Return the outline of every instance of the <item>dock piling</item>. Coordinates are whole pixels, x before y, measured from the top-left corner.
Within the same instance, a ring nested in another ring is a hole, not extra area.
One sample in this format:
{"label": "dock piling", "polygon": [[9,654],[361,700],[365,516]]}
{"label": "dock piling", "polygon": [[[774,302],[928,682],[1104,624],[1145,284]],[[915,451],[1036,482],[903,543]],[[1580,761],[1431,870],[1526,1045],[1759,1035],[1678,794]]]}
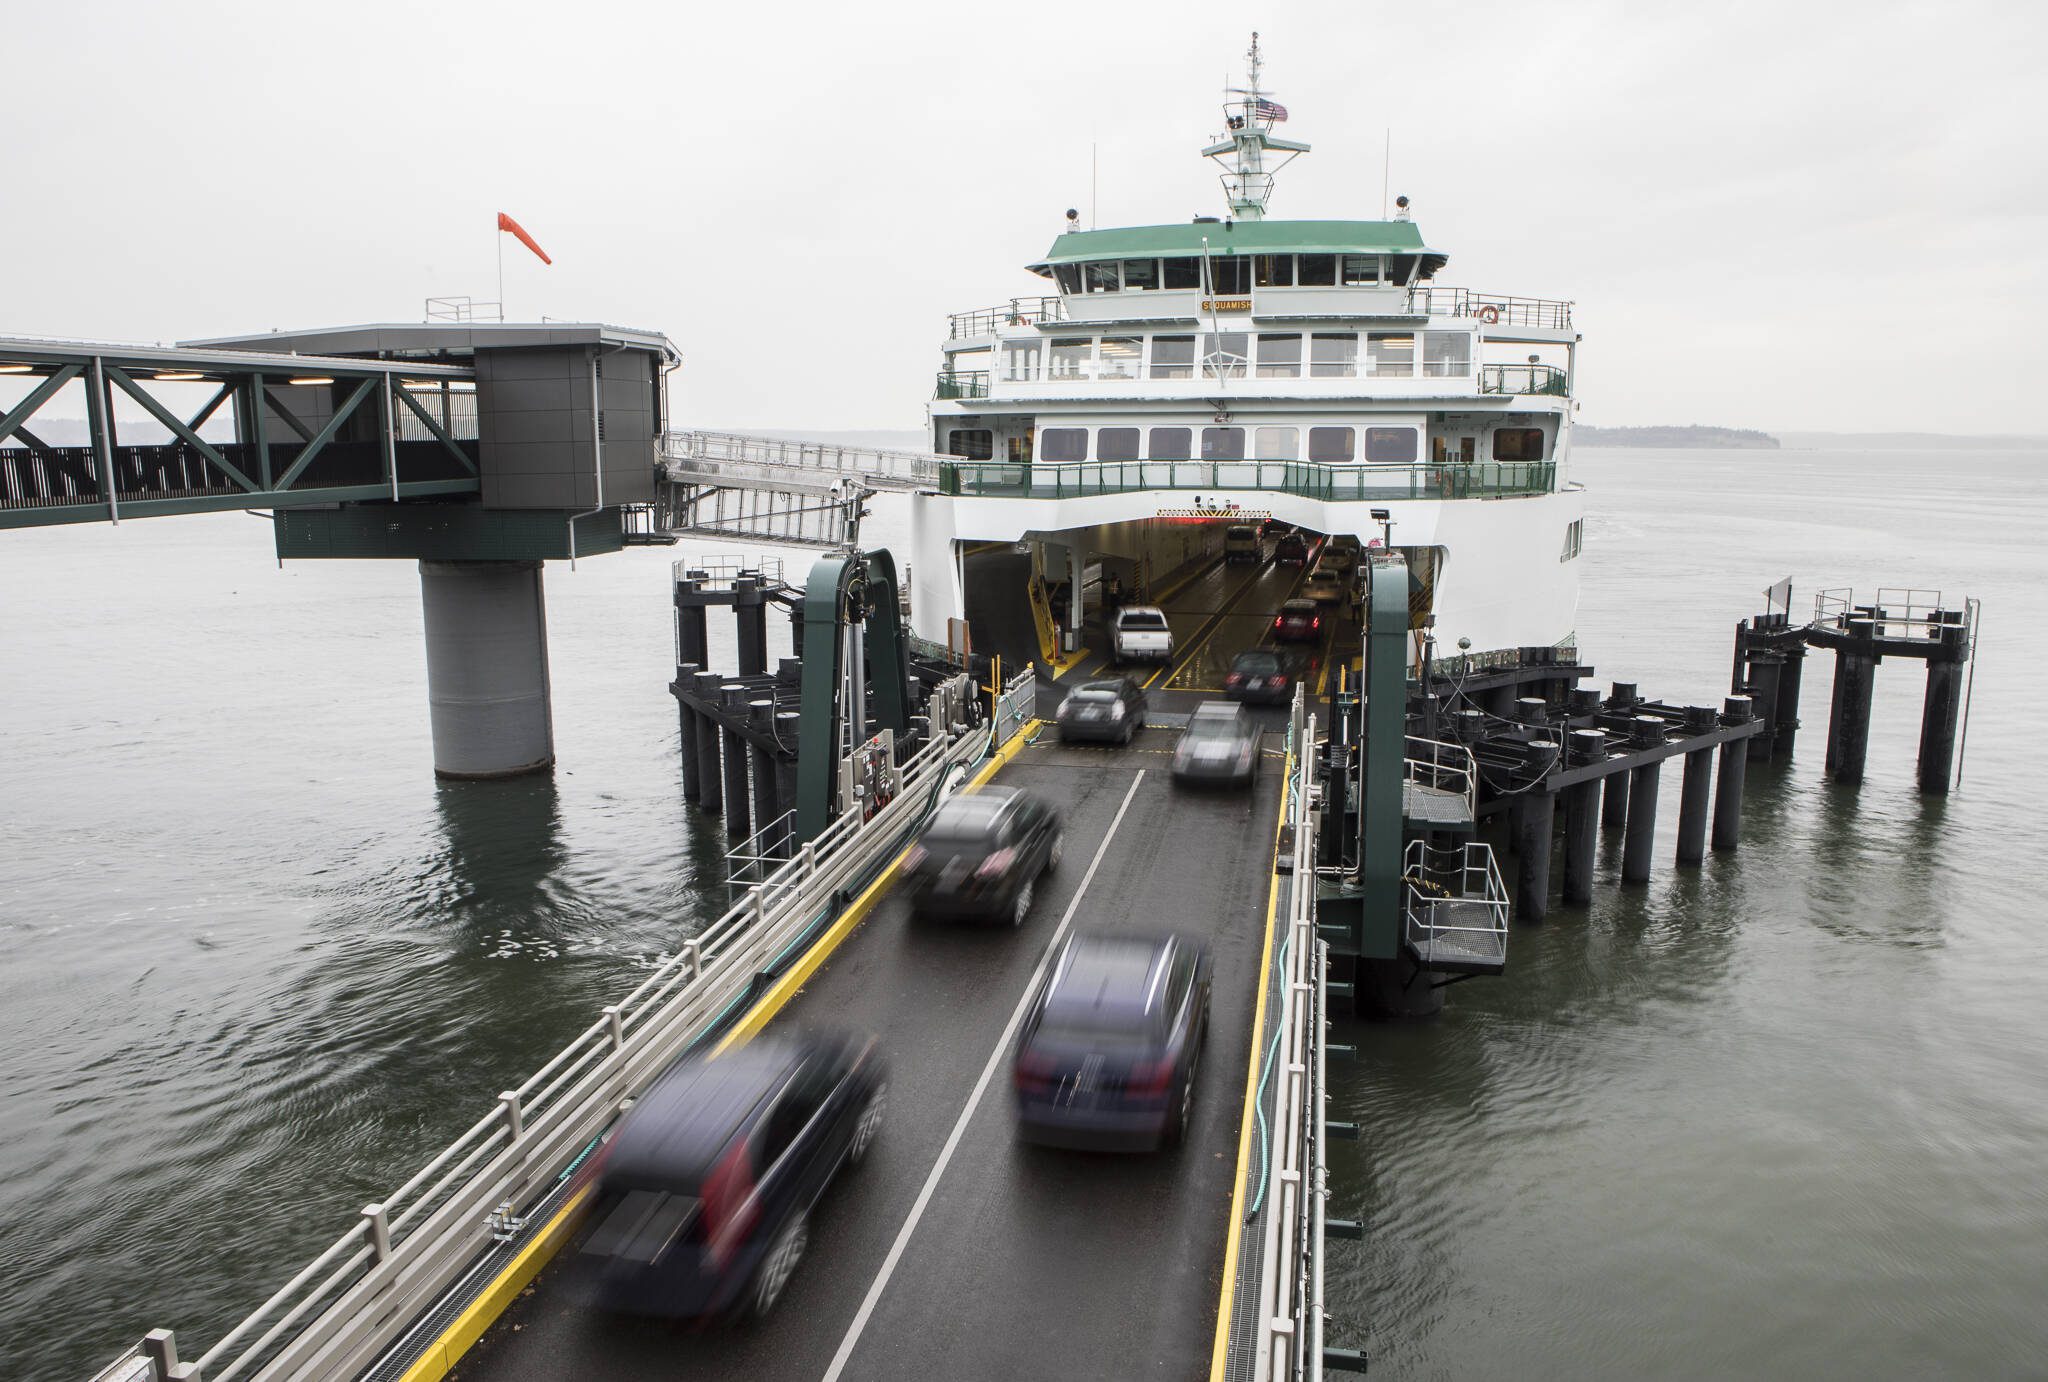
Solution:
{"label": "dock piling", "polygon": [[[1965,663],[1960,656],[1948,658],[1929,657],[1918,760],[1918,785],[1923,793],[1946,795],[1950,789]],[[1944,622],[1940,636],[1944,643],[1959,650],[1965,635],[1960,622]]]}
{"label": "dock piling", "polygon": [[[1743,740],[1730,740],[1720,746],[1711,839],[1714,850],[1735,850],[1739,843],[1742,802],[1747,755]],[[1721,718],[1723,725],[1736,725],[1746,723],[1753,718],[1749,698],[1737,695],[1726,698]]]}
{"label": "dock piling", "polygon": [[1826,775],[1836,782],[1853,785],[1862,783],[1866,763],[1872,695],[1877,656],[1870,650],[1871,621],[1864,619],[1851,621],[1851,633],[1860,636],[1861,647],[1844,647],[1838,651],[1825,764]]}
{"label": "dock piling", "polygon": [[1544,921],[1547,912],[1555,807],[1555,797],[1538,785],[1523,793],[1516,815],[1517,882],[1513,913],[1518,920],[1531,923]]}
{"label": "dock piling", "polygon": [[[749,833],[748,773],[745,742],[734,728],[728,726],[723,729],[723,801],[725,826],[729,837],[743,840]],[[732,718],[744,711],[748,697],[748,689],[740,683],[724,683],[719,689],[721,708]]]}
{"label": "dock piling", "polygon": [[[1676,859],[1679,866],[1694,866],[1702,864],[1705,854],[1710,804],[1713,765],[1713,748],[1697,749],[1685,755],[1682,781]],[[1712,731],[1715,724],[1715,715],[1711,707],[1692,706],[1687,709],[1687,729],[1694,732]]]}

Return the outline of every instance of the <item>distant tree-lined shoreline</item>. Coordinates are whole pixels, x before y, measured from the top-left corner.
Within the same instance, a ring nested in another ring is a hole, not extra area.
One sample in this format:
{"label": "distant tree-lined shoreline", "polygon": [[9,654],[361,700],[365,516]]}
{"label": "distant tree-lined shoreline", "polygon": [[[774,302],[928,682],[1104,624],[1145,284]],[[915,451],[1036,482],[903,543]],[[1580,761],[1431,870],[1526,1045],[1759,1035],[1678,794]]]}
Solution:
{"label": "distant tree-lined shoreline", "polygon": [[1600,427],[1581,424],[1573,428],[1573,439],[1578,444],[1588,446],[1718,449],[1779,449],[1779,439],[1763,431],[1696,425],[1672,426]]}

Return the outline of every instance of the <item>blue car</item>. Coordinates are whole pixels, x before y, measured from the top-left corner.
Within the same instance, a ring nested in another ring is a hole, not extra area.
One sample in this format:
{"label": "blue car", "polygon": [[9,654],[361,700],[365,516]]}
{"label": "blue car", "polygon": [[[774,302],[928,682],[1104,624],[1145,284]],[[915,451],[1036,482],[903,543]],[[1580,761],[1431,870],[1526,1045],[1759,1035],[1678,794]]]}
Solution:
{"label": "blue car", "polygon": [[1147,1150],[1181,1144],[1190,1125],[1200,1051],[1207,1029],[1211,984],[1210,959],[1204,946],[1178,935],[1079,933],[1063,942],[1024,1022],[1012,1066],[1020,1136],[1045,1145],[1094,1150]]}

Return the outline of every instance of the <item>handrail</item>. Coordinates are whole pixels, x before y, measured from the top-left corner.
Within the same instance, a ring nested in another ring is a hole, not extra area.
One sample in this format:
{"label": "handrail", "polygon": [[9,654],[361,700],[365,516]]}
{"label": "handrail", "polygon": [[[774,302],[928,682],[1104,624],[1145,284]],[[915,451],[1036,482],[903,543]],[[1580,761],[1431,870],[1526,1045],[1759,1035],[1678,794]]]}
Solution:
{"label": "handrail", "polygon": [[1375,464],[1339,466],[1311,462],[1156,460],[1120,462],[1034,463],[948,460],[939,464],[937,482],[940,493],[959,496],[1063,498],[1162,490],[1282,492],[1308,498],[1335,501],[1414,499],[1500,498],[1550,493],[1556,485],[1555,462],[1436,462],[1407,465]]}
{"label": "handrail", "polygon": [[[525,1211],[559,1186],[571,1166],[613,1120],[621,1105],[710,1032],[771,968],[893,855],[960,768],[993,748],[988,727],[929,743],[902,767],[903,790],[865,823],[849,810],[663,962],[523,1083],[497,1096],[497,1104],[383,1200],[367,1207],[349,1229],[195,1361],[208,1382],[223,1382],[247,1372],[266,1379],[350,1376],[387,1348],[492,1243],[492,1215],[510,1205]],[[1028,670],[999,701],[999,723],[1021,723],[1036,685]],[[148,1356],[175,1358],[174,1342],[164,1330],[161,1353],[143,1345]],[[174,1374],[152,1362],[146,1375],[161,1382]]]}
{"label": "handrail", "polygon": [[1280,1064],[1264,1181],[1259,1290],[1254,1303],[1252,1382],[1322,1377],[1323,1229],[1328,1191],[1324,1157],[1326,945],[1317,938],[1315,918],[1316,814],[1313,801],[1316,721],[1298,689],[1289,723],[1290,777],[1287,806],[1292,829],[1291,882],[1280,955],[1279,1007],[1274,1022]]}
{"label": "handrail", "polygon": [[[1505,960],[1509,898],[1490,845],[1475,841],[1448,847],[1431,847],[1424,839],[1415,839],[1404,852],[1403,887],[1404,940],[1418,952],[1427,968],[1440,938],[1487,937],[1489,952],[1497,949],[1502,964]],[[1441,912],[1452,906],[1477,907],[1486,919],[1482,925],[1457,924],[1439,919]],[[1446,878],[1457,885],[1454,892],[1444,885]],[[1443,891],[1432,893],[1424,889],[1433,887]]]}
{"label": "handrail", "polygon": [[944,369],[937,372],[934,398],[940,400],[983,399],[989,396],[989,370],[961,370]]}
{"label": "handrail", "polygon": [[1030,325],[1066,319],[1064,300],[1056,294],[1042,296],[1013,298],[1007,304],[951,314],[949,318],[949,339],[965,339],[996,334],[1002,327]]}
{"label": "handrail", "polygon": [[735,433],[682,430],[662,434],[660,459],[665,467],[686,473],[707,465],[722,476],[721,467],[756,467],[765,479],[789,479],[799,472],[818,479],[857,478],[874,484],[927,485],[936,478],[940,458],[930,453],[853,446]]}
{"label": "handrail", "polygon": [[1974,643],[1974,629],[1978,600],[1966,599],[1960,607],[1947,603],[1939,589],[1879,587],[1870,601],[1859,601],[1853,587],[1821,589],[1815,596],[1813,625],[1847,631],[1852,624],[1869,623],[1874,637],[1941,639],[1949,629],[1961,628],[1964,642]]}
{"label": "handrail", "polygon": [[1569,377],[1562,368],[1543,364],[1483,364],[1480,370],[1479,391],[1483,394],[1569,396]]}
{"label": "handrail", "polygon": [[[1431,316],[1477,317],[1488,324],[1499,323],[1550,330],[1569,331],[1572,327],[1572,301],[1482,293],[1459,287],[1431,284],[1410,289],[1410,305]],[[1486,312],[1487,307],[1492,309],[1491,317]]]}
{"label": "handrail", "polygon": [[1406,737],[1404,764],[1405,780],[1416,785],[1455,794],[1464,798],[1469,816],[1476,811],[1476,762],[1472,750],[1466,745],[1434,740],[1410,735]]}

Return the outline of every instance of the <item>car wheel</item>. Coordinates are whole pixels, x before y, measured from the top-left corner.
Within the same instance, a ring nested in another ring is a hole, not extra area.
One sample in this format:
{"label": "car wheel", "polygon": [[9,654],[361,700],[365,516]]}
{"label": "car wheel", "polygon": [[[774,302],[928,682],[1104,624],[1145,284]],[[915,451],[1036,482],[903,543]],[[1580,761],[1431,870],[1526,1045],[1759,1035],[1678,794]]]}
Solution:
{"label": "car wheel", "polygon": [[1183,1083],[1177,1109],[1168,1133],[1168,1144],[1177,1147],[1185,1144],[1191,1128],[1194,1083],[1198,1067],[1198,1059],[1191,1056],[1186,1077]]}
{"label": "car wheel", "polygon": [[850,1164],[858,1164],[863,1160],[877,1133],[886,1109],[887,1085],[883,1084],[876,1087],[859,1115],[849,1147],[847,1157]]}
{"label": "car wheel", "polygon": [[1054,832],[1048,851],[1047,859],[1044,867],[1046,872],[1051,872],[1055,870],[1060,862],[1063,850],[1063,832]]}
{"label": "car wheel", "polygon": [[1134,738],[1135,730],[1135,725],[1131,723],[1127,723],[1121,736],[1120,743],[1124,746],[1128,747]]}
{"label": "car wheel", "polygon": [[769,1250],[758,1271],[752,1294],[751,1307],[755,1318],[765,1317],[771,1312],[801,1260],[807,1247],[808,1235],[808,1214],[799,1213],[783,1229]]}
{"label": "car wheel", "polygon": [[1027,918],[1034,893],[1034,882],[1028,879],[1020,885],[1014,901],[1011,919],[1013,927],[1021,927]]}

